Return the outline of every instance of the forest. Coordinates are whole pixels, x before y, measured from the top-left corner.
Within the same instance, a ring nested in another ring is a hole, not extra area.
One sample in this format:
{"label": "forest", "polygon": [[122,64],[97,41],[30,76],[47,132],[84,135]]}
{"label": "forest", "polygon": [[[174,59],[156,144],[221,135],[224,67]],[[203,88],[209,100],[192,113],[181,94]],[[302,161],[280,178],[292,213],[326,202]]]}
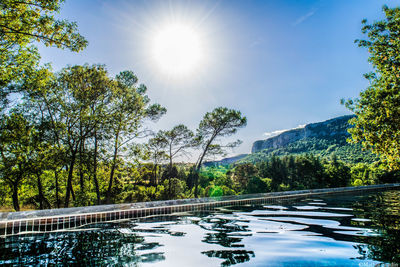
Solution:
{"label": "forest", "polygon": [[[378,155],[383,160],[375,160],[373,156],[363,163],[360,159],[344,162],[334,155],[290,154],[290,149],[297,152],[303,144],[299,142],[286,152],[253,161],[224,166],[203,166],[204,162],[226,154],[229,149],[237,147],[242,141],[224,142],[224,137],[230,137],[247,124],[247,119],[240,111],[224,107],[218,107],[206,113],[199,122],[197,129],[193,130],[182,124],[156,132],[149,127],[168,114],[166,108],[150,100],[147,87],[141,83],[132,70],[123,71],[114,76],[110,75],[105,65],[93,64],[67,66],[59,71],[53,71],[50,64],[40,64],[40,55],[35,44],[39,42],[45,45],[78,52],[87,46],[87,40],[79,34],[75,23],[57,19],[52,15],[60,9],[60,1],[2,1],[0,20],[0,88],[0,208],[6,211],[12,210],[43,209],[116,203],[229,195],[315,188],[365,185],[399,181],[398,136],[395,141],[389,139],[398,135],[398,109],[386,110],[392,104],[384,107],[386,120],[376,121],[375,125],[385,127],[384,134],[377,137],[368,126],[369,120],[379,118],[371,114],[364,115],[368,101],[363,100],[364,95],[382,103],[377,95],[364,93],[359,100],[342,101],[357,117],[351,120],[355,126],[352,131],[353,140]],[[398,86],[398,75],[380,71],[380,66],[377,62],[377,75],[368,75],[372,86],[367,90],[376,90],[387,80]],[[369,42],[358,41],[361,47],[374,47],[373,38],[379,35],[382,25],[373,26],[365,24],[364,33],[371,33]],[[196,163],[178,163],[178,159],[195,151],[198,155]],[[385,9],[389,22],[396,19],[400,13],[399,9]],[[394,87],[394,91],[398,100],[398,87]],[[396,49],[400,48],[397,37]],[[342,154],[349,155],[345,150]]]}
{"label": "forest", "polygon": [[[1,187],[3,193],[2,206],[8,206],[11,198],[13,208],[18,211],[21,206],[30,205],[40,208],[79,206],[126,201],[138,201],[156,199],[161,195],[165,200],[182,194],[185,187],[177,177],[173,160],[178,156],[186,153],[189,148],[200,150],[198,162],[192,166],[191,186],[194,197],[198,196],[198,174],[204,160],[211,156],[223,154],[226,148],[236,146],[240,141],[221,145],[216,139],[234,134],[237,129],[246,125],[246,118],[238,111],[221,107],[205,114],[195,134],[184,125],[178,125],[172,129],[155,133],[143,125],[149,121],[156,121],[167,112],[160,104],[152,104],[146,94],[147,88],[138,82],[132,71],[124,71],[113,78],[109,77],[104,67],[99,65],[70,66],[57,73],[47,73],[46,79],[35,80],[27,84],[23,81],[15,93],[20,97],[16,104],[7,106],[1,120],[0,133],[1,170],[2,174]],[[146,137],[150,138],[146,144],[137,141]],[[166,161],[170,162],[166,168],[160,165]],[[164,178],[160,179],[161,169]]]}

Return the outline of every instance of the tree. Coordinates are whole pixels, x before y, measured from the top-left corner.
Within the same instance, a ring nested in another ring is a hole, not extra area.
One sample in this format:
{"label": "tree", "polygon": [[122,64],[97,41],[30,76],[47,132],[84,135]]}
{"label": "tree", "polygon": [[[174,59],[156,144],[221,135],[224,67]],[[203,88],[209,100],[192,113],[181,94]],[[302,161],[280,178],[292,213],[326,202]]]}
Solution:
{"label": "tree", "polygon": [[35,129],[33,125],[31,125],[25,117],[19,113],[12,113],[8,116],[6,115],[2,117],[0,124],[0,177],[5,181],[7,185],[11,187],[12,193],[13,206],[16,211],[20,210],[19,200],[18,198],[19,194],[18,191],[23,181],[31,172],[31,165],[34,160],[35,154],[34,143]]}
{"label": "tree", "polygon": [[373,72],[363,75],[369,80],[370,84],[368,88],[360,93],[360,97],[354,100],[342,101],[352,111],[358,116],[349,121],[355,126],[349,130],[352,136],[351,142],[361,142],[364,148],[370,149],[375,153],[381,156],[389,169],[395,170],[400,169],[400,87],[400,8],[389,8],[384,5],[383,10],[386,17],[382,21],[377,21],[371,24],[367,24],[367,20],[363,20],[362,32],[368,36],[367,40],[355,40],[359,47],[367,48],[370,54],[369,61],[373,67]]}
{"label": "tree", "polygon": [[239,128],[245,127],[247,123],[247,119],[241,115],[240,111],[235,110],[224,107],[219,107],[210,112],[206,113],[201,121],[197,130],[196,137],[197,144],[201,148],[201,152],[195,166],[196,175],[195,178],[195,198],[198,194],[197,190],[198,184],[198,174],[203,162],[207,157],[219,155],[224,155],[226,152],[226,148],[233,148],[239,145],[241,142],[240,140],[224,145],[218,142],[220,137],[230,136],[236,133]]}
{"label": "tree", "polygon": [[53,14],[59,12],[61,0],[1,0],[0,5],[0,75],[1,100],[6,102],[7,93],[4,88],[11,83],[15,84],[29,77],[38,69],[40,57],[35,46],[31,45],[34,41],[43,43],[47,46],[54,46],[60,48],[66,48],[77,52],[83,49],[87,45],[87,41],[77,31],[77,23],[56,19]]}
{"label": "tree", "polygon": [[343,187],[347,186],[349,181],[351,181],[350,167],[346,166],[343,162],[339,161],[335,155],[334,155],[327,165],[326,163],[324,167],[325,171],[325,181],[323,181],[324,186],[329,187]]}
{"label": "tree", "polygon": [[[173,159],[178,156],[188,154],[187,149],[194,145],[194,133],[184,125],[180,124],[167,131],[160,131],[157,135],[159,140],[164,140],[165,147],[166,151],[166,156],[169,160],[168,175],[167,175],[169,180],[172,178],[177,178],[173,174]],[[173,183],[169,182],[168,194],[171,196],[171,187]]]}
{"label": "tree", "polygon": [[152,138],[148,141],[147,148],[149,153],[149,157],[153,162],[152,179],[151,177],[150,184],[153,186],[157,186],[158,182],[158,174],[157,172],[159,164],[167,158],[166,150],[166,140],[158,134]]}
{"label": "tree", "polygon": [[233,174],[233,178],[238,185],[238,189],[239,191],[243,191],[246,187],[251,177],[255,176],[257,173],[257,169],[255,165],[251,163],[244,163],[237,165],[234,169]]}
{"label": "tree", "polygon": [[74,192],[72,182],[77,163],[80,171],[80,179],[81,191],[83,191],[84,183],[82,175],[83,164],[87,163],[87,158],[82,154],[87,152],[88,147],[88,143],[93,137],[97,128],[101,123],[105,128],[107,125],[104,118],[105,110],[98,107],[96,109],[93,105],[98,105],[99,99],[107,97],[108,92],[112,92],[116,82],[109,78],[104,66],[100,65],[95,65],[91,66],[85,65],[83,66],[74,66],[65,68],[56,74],[55,78],[43,89],[38,91],[37,103],[38,109],[42,110],[51,130],[55,145],[62,151],[64,151],[63,159],[63,163],[68,173],[67,183],[64,206],[68,207],[71,193],[74,199]]}
{"label": "tree", "polygon": [[159,136],[164,139],[167,145],[167,153],[169,161],[169,169],[172,169],[173,159],[178,156],[187,153],[187,149],[193,146],[194,142],[193,137],[194,137],[194,133],[184,125],[180,124],[168,131],[160,131]]}
{"label": "tree", "polygon": [[147,88],[142,84],[138,84],[138,80],[132,71],[124,71],[116,76],[117,85],[114,92],[115,96],[110,104],[110,118],[112,121],[112,125],[110,132],[113,138],[110,172],[108,188],[106,194],[106,203],[110,203],[112,195],[112,188],[114,181],[115,170],[117,169],[121,150],[125,148],[136,138],[140,137],[145,132],[141,131],[144,121],[148,120],[157,121],[160,117],[166,113],[166,109],[158,104],[150,104],[150,99],[146,94]]}

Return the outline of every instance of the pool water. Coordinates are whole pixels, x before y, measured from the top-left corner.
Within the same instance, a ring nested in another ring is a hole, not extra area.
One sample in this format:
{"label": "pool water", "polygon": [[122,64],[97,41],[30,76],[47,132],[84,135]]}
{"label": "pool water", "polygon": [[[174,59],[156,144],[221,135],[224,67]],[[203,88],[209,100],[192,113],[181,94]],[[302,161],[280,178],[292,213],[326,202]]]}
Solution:
{"label": "pool water", "polygon": [[128,266],[224,266],[238,265],[251,266],[322,266],[326,265],[351,266],[374,266],[381,263],[400,263],[400,191],[370,192],[363,195],[329,195],[266,205],[228,206],[211,211],[184,213],[180,213],[167,216],[154,216],[141,219],[91,225],[74,231],[9,237],[0,240],[0,264],[19,265],[86,265],[103,266],[107,265]]}

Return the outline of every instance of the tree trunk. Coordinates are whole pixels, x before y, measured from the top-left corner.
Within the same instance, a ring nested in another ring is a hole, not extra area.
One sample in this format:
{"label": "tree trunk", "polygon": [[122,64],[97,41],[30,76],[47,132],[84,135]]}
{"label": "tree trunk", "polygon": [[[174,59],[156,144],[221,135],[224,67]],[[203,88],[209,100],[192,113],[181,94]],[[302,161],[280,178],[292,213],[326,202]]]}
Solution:
{"label": "tree trunk", "polygon": [[195,198],[198,198],[198,187],[199,173],[197,169],[196,170],[194,174],[194,176],[195,180],[194,178],[195,186],[195,193],[194,191],[195,195]]}
{"label": "tree trunk", "polygon": [[113,183],[113,179],[116,166],[117,157],[118,151],[118,145],[119,133],[117,133],[115,138],[114,151],[112,163],[111,169],[110,173],[109,184],[106,196],[106,204],[110,204],[111,202],[111,192]]}
{"label": "tree trunk", "polygon": [[18,185],[19,184],[15,183],[13,185],[13,192],[12,196],[13,206],[15,210],[16,211],[20,211],[20,209],[18,197]]}
{"label": "tree trunk", "polygon": [[55,167],[54,172],[55,178],[55,182],[56,198],[56,202],[57,208],[60,208],[59,190],[58,175],[57,169]]}
{"label": "tree trunk", "polygon": [[172,163],[171,148],[170,151],[170,159],[169,170],[168,179],[169,183],[168,188],[168,197],[170,200],[172,192],[171,192],[172,190],[171,189],[172,185],[171,187],[172,166],[173,167]]}
{"label": "tree trunk", "polygon": [[157,192],[157,183],[158,185],[157,178],[157,172],[158,164],[154,164],[153,173],[153,181],[152,185],[155,186],[155,192]]}
{"label": "tree trunk", "polygon": [[79,150],[79,168],[80,186],[80,191],[83,192],[84,192],[84,173],[82,169],[83,161],[84,161],[83,157],[84,145],[84,141],[83,139],[80,143]]}
{"label": "tree trunk", "polygon": [[72,184],[71,182],[70,189],[71,195],[74,202],[76,201],[76,198]]}
{"label": "tree trunk", "polygon": [[99,205],[101,204],[101,200],[100,195],[99,186],[97,178],[97,162],[98,144],[97,135],[97,131],[95,130],[94,136],[95,140],[94,155],[93,175],[93,179],[94,181],[97,198],[97,205]]}
{"label": "tree trunk", "polygon": [[43,205],[44,200],[43,189],[41,181],[41,178],[39,173],[36,174],[37,178],[38,193],[39,199],[39,209],[42,210],[44,208]]}
{"label": "tree trunk", "polygon": [[198,196],[198,186],[199,174],[202,163],[203,160],[210,146],[214,139],[217,135],[217,133],[214,133],[211,137],[207,143],[207,144],[200,158],[197,167],[196,165],[195,174],[195,198],[199,197]]}
{"label": "tree trunk", "polygon": [[[65,200],[64,206],[66,209],[69,205],[70,195],[72,190],[72,186],[73,170],[75,162],[76,156],[76,151],[73,151],[69,168],[69,171],[67,180],[67,184]],[[73,197],[74,199],[74,196]]]}

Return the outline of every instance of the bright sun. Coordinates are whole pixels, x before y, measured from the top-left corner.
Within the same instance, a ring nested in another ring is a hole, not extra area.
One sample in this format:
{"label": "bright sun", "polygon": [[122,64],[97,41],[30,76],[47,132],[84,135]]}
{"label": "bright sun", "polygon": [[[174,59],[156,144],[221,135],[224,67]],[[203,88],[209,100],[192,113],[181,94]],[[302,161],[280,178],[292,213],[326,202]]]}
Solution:
{"label": "bright sun", "polygon": [[153,41],[152,55],[154,60],[160,69],[165,73],[171,76],[175,76],[177,77],[186,75],[194,71],[199,65],[203,55],[200,37],[198,33],[192,28],[183,24],[171,24],[165,26],[155,33]]}

